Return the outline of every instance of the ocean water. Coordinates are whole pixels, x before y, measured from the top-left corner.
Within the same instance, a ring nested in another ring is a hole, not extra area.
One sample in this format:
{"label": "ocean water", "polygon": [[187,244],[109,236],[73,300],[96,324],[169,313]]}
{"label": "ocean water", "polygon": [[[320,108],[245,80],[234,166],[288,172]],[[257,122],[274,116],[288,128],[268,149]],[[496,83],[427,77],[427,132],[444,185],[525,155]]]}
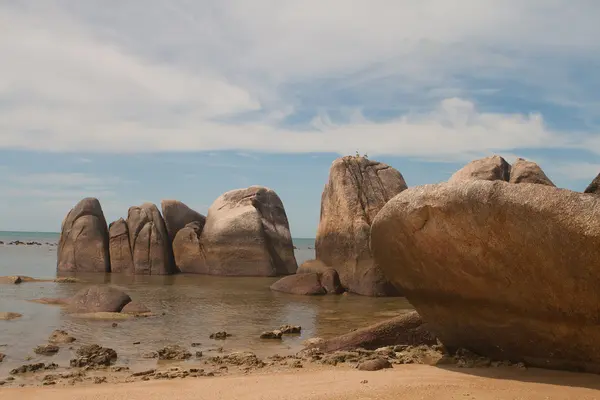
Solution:
{"label": "ocean water", "polygon": [[[228,351],[250,350],[261,356],[273,354],[290,354],[302,348],[303,341],[312,337],[330,337],[404,313],[413,308],[404,298],[371,298],[353,295],[325,296],[299,296],[273,292],[268,288],[277,278],[244,278],[195,275],[153,276],[129,276],[117,274],[79,274],[80,283],[31,282],[18,285],[0,285],[0,312],[15,312],[23,314],[22,318],[10,321],[0,321],[0,352],[8,356],[0,366],[0,377],[16,366],[32,362],[54,362],[66,367],[74,351],[65,347],[54,357],[36,356],[31,349],[45,342],[54,329],[65,329],[77,338],[76,345],[95,343],[115,349],[119,355],[118,363],[144,368],[154,365],[157,361],[142,356],[169,344],[179,344],[189,348],[192,353],[199,350],[208,355],[218,347]],[[29,300],[45,297],[56,298],[68,297],[89,284],[110,284],[121,289],[150,308],[157,316],[118,321],[118,327],[112,327],[112,321],[90,320],[76,318],[67,314],[58,306],[34,303]],[[58,233],[18,232],[0,232],[0,238],[5,244],[0,246],[0,276],[19,275],[50,279],[56,276],[56,252]],[[261,332],[278,328],[284,324],[302,325],[302,335],[285,337],[283,341],[269,341],[258,339]],[[314,239],[294,239],[296,257],[299,264],[314,257]],[[225,341],[209,340],[210,333],[224,330],[233,335]],[[6,245],[14,240],[42,242],[42,245]],[[191,343],[202,343],[200,347],[191,348]]]}

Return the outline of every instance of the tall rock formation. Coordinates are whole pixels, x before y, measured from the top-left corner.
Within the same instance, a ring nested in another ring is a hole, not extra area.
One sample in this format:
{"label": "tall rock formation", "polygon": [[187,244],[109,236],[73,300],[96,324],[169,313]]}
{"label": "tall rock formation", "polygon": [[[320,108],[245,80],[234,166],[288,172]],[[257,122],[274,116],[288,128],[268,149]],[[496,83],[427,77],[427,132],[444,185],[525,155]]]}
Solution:
{"label": "tall rock formation", "polygon": [[167,275],[177,272],[174,262],[171,244],[167,231],[165,223],[158,209],[154,204],[149,203],[145,203],[140,206],[136,206],[130,207],[128,213],[127,224],[132,255],[134,274],[139,275]]}
{"label": "tall rock formation", "polygon": [[127,223],[122,217],[109,225],[109,246],[111,266],[111,272],[116,273],[124,273],[133,274],[135,271],[133,265],[133,260],[129,238],[129,232]]}
{"label": "tall rock formation", "polygon": [[376,217],[371,230],[371,247],[376,261],[390,279],[397,284],[431,329],[450,350],[462,347],[497,360],[522,361],[533,366],[573,369],[600,372],[600,327],[598,318],[600,308],[600,198],[544,185],[514,185],[499,181],[478,181],[419,186],[405,191],[387,203]]}
{"label": "tall rock formation", "polygon": [[162,200],[161,203],[162,213],[170,240],[173,242],[178,232],[188,224],[194,222],[198,222],[203,227],[206,217],[190,208],[182,202],[177,200]]}
{"label": "tall rock formation", "polygon": [[[195,247],[195,241],[198,240],[198,257],[192,257],[188,262],[189,267],[181,266],[187,272],[233,276],[274,276],[294,274],[297,267],[288,220],[282,201],[276,193],[270,189],[258,186],[252,186],[245,189],[238,189],[227,192],[216,199],[209,209],[206,221],[199,238],[197,238],[198,227],[188,227],[180,231],[176,239],[176,243],[180,239],[179,234],[190,236],[190,247]],[[188,254],[193,254],[191,249]]]}
{"label": "tall rock formation", "polygon": [[322,194],[321,213],[316,239],[316,259],[337,270],[343,287],[350,292],[370,296],[391,296],[400,294],[396,287],[384,275],[372,258],[369,245],[371,224],[380,209],[393,197],[407,188],[404,178],[399,171],[385,164],[370,160],[364,157],[347,156],[335,160],[330,168],[329,180]]}
{"label": "tall rock formation", "polygon": [[109,245],[108,231],[105,218],[99,201],[95,198],[85,198],[69,211],[62,224],[57,255],[57,272],[110,272]]}

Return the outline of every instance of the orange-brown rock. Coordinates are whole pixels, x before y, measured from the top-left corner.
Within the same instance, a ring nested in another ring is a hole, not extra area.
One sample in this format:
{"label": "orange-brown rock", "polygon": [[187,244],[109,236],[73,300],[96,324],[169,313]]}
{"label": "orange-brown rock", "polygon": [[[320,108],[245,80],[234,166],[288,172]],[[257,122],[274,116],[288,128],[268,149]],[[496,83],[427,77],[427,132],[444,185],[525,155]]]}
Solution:
{"label": "orange-brown rock", "polygon": [[405,181],[400,172],[385,164],[370,160],[364,157],[347,156],[335,160],[330,168],[329,180],[323,192],[321,206],[321,215],[316,238],[316,259],[338,271],[342,286],[348,291],[367,296],[391,296],[400,294],[397,288],[383,274],[372,258],[369,246],[370,227],[373,220],[381,208],[393,197],[407,188]]}
{"label": "orange-brown rock", "polygon": [[207,273],[206,268],[206,260],[200,244],[200,237],[204,224],[203,222],[196,221],[188,224],[183,228],[178,231],[172,244],[175,263],[180,272],[185,273]]}
{"label": "orange-brown rock", "polygon": [[471,181],[458,184],[428,185],[409,189],[390,201],[375,218],[371,234],[371,244],[375,259],[388,276],[401,287],[407,298],[442,342],[451,350],[463,347],[481,355],[500,360],[522,361],[529,365],[600,372],[600,326],[597,319],[600,314],[600,212],[600,198],[544,185],[514,185],[499,181]]}
{"label": "orange-brown rock", "polygon": [[85,198],[69,211],[62,224],[57,253],[57,273],[72,272],[110,272],[109,247],[108,231],[105,218],[99,201],[94,198]]}

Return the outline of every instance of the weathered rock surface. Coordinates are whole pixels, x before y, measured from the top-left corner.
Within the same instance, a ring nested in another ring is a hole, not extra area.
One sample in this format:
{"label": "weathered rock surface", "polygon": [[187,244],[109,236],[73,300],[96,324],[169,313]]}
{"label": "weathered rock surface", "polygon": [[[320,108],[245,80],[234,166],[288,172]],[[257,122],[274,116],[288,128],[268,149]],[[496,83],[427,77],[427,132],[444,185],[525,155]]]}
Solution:
{"label": "weathered rock surface", "polygon": [[122,308],[121,313],[142,316],[151,314],[151,310],[143,304],[139,302],[135,301],[131,301]]}
{"label": "weathered rock surface", "polygon": [[502,182],[473,181],[459,184],[428,185],[409,189],[389,202],[377,216],[373,225],[371,241],[374,256],[389,277],[401,286],[408,299],[449,350],[463,347],[483,356],[498,360],[522,361],[533,366],[582,370],[600,372],[600,330],[597,323],[600,312],[600,273],[598,262],[600,255],[600,198],[544,185],[513,185]]}
{"label": "weathered rock surface", "polygon": [[122,217],[109,225],[109,248],[111,267],[111,272],[116,273],[127,273],[132,274],[134,273],[133,260],[129,238],[129,232],[127,223]]}
{"label": "weathered rock surface", "polygon": [[430,332],[427,324],[424,323],[418,313],[414,312],[409,313],[363,328],[348,333],[343,335],[320,341],[308,347],[317,348],[327,353],[335,351],[348,350],[359,348],[373,350],[384,346],[401,345],[408,345],[412,346],[425,345],[435,345],[437,342],[435,335]]}
{"label": "weathered rock surface", "polygon": [[371,296],[391,296],[400,294],[396,287],[386,279],[379,268],[373,261],[369,246],[370,226],[377,213],[391,198],[407,188],[402,174],[390,166],[362,157],[347,156],[335,160],[330,168],[329,180],[322,194],[321,215],[316,238],[316,259],[337,270],[343,287],[350,292]]}
{"label": "weathered rock surface", "polygon": [[282,201],[273,190],[258,186],[252,186],[248,188],[230,191],[220,196],[209,208],[207,219],[200,237],[200,249],[203,256],[194,272],[217,275],[236,276],[276,276],[296,273],[297,267],[288,221]]}
{"label": "weathered rock surface", "polygon": [[472,161],[464,167],[452,175],[448,182],[458,182],[474,180],[486,180],[490,181],[499,180],[508,182],[510,178],[510,173],[511,165],[503,158],[494,154],[494,156],[492,156]]}
{"label": "weathered rock surface", "polygon": [[50,344],[68,344],[73,342],[77,340],[67,332],[63,330],[55,330],[50,336],[48,340]]}
{"label": "weathered rock surface", "polygon": [[157,351],[158,357],[161,360],[186,360],[192,357],[192,354],[186,349],[178,345],[171,345],[163,348]]}
{"label": "weathered rock surface", "polygon": [[177,200],[162,200],[161,203],[162,215],[164,219],[169,237],[171,242],[174,240],[178,232],[190,223],[196,222],[199,226],[201,231],[205,223],[206,217],[190,208],[185,204]]}
{"label": "weathered rock surface", "polygon": [[93,367],[93,368],[105,366],[109,366],[117,360],[117,353],[112,349],[102,347],[96,344],[88,345],[79,348],[76,352],[77,358],[70,360],[71,367]]}
{"label": "weathered rock surface", "polygon": [[75,294],[69,303],[67,308],[70,313],[88,313],[111,312],[117,313],[121,311],[125,305],[131,302],[131,298],[125,293],[119,290],[109,286],[90,286],[79,291]]}
{"label": "weathered rock surface", "polygon": [[392,364],[388,360],[384,358],[375,358],[377,359],[369,360],[365,361],[358,364],[357,369],[364,371],[376,371],[388,368],[392,368]]}
{"label": "weathered rock surface", "polygon": [[600,194],[600,174],[598,174],[587,187],[584,192],[585,193]]}
{"label": "weathered rock surface", "polygon": [[35,354],[43,355],[47,356],[51,356],[59,352],[59,347],[53,344],[48,344],[46,345],[42,345],[38,346],[33,350]]}
{"label": "weathered rock surface", "polygon": [[62,224],[57,254],[57,272],[110,272],[109,243],[107,224],[99,201],[94,198],[85,198],[69,211]]}
{"label": "weathered rock surface", "polygon": [[127,222],[129,234],[129,240],[132,251],[134,273],[138,275],[168,275],[176,272],[173,256],[171,242],[167,232],[165,223],[158,209],[154,204],[149,203],[145,203],[140,206],[129,207]]}
{"label": "weathered rock surface", "polygon": [[510,171],[510,176],[509,183],[531,183],[551,186],[555,186],[552,181],[548,178],[539,165],[534,162],[528,161],[519,157],[512,165]]}
{"label": "weathered rock surface", "polygon": [[22,317],[22,314],[11,312],[0,312],[0,321],[6,321],[16,319]]}
{"label": "weathered rock surface", "polygon": [[206,263],[203,250],[199,240],[204,226],[204,222],[191,222],[177,232],[172,244],[176,267],[183,273],[196,273],[206,270]]}

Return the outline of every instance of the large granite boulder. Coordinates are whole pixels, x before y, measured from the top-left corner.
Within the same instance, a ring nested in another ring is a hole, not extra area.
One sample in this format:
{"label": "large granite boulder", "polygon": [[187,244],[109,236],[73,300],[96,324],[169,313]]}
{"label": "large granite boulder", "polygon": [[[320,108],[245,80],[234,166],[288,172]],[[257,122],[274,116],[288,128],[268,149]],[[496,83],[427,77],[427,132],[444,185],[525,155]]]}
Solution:
{"label": "large granite boulder", "polygon": [[496,155],[472,161],[451,176],[448,182],[454,182],[476,180],[486,180],[490,181],[499,180],[508,182],[510,178],[510,172],[511,166],[504,158]]}
{"label": "large granite boulder", "polygon": [[129,238],[129,232],[127,223],[122,217],[109,225],[109,245],[111,268],[111,272],[116,273],[134,273],[133,260]]}
{"label": "large granite boulder", "polygon": [[57,254],[57,272],[110,272],[109,245],[108,231],[106,221],[99,201],[94,198],[84,198],[68,213],[62,223]]}
{"label": "large granite boulder", "polygon": [[533,183],[551,186],[555,186],[553,182],[549,179],[538,164],[521,158],[517,158],[516,162],[512,164],[510,171],[510,176],[509,183]]}
{"label": "large granite boulder", "polygon": [[598,174],[587,187],[583,193],[600,194],[600,174]]}
{"label": "large granite boulder", "polygon": [[381,208],[393,197],[407,188],[405,181],[400,172],[385,164],[370,160],[364,157],[347,156],[335,160],[330,168],[329,180],[322,195],[321,215],[316,238],[316,259],[337,270],[343,287],[350,292],[371,296],[391,296],[400,294],[396,287],[384,276],[372,258],[369,245],[371,223]]}
{"label": "large granite boulder", "polygon": [[111,312],[121,312],[124,306],[131,302],[131,298],[125,293],[115,288],[108,286],[91,286],[78,291],[69,302],[66,310],[71,313],[88,313]]}
{"label": "large granite boulder", "polygon": [[297,268],[288,221],[283,204],[279,197],[273,190],[258,186],[252,186],[248,188],[230,191],[220,196],[209,209],[205,225],[200,236],[199,244],[201,256],[194,265],[194,270],[189,272],[233,276],[276,276],[294,274]]}
{"label": "large granite boulder", "polygon": [[137,275],[167,275],[177,272],[174,262],[171,243],[167,231],[165,223],[158,209],[154,204],[149,203],[145,203],[140,206],[129,207],[127,223],[133,263],[134,273]]}
{"label": "large granite boulder", "polygon": [[183,228],[178,231],[172,244],[175,263],[180,272],[185,273],[198,273],[202,272],[207,273],[206,268],[206,261],[204,257],[204,253],[200,244],[200,237],[205,223],[200,221],[196,221],[188,224]]}
{"label": "large granite boulder", "polygon": [[200,226],[200,230],[204,226],[206,218],[205,216],[193,210],[179,200],[162,200],[161,203],[162,215],[164,219],[169,237],[172,242],[175,238],[177,233],[187,225],[190,223],[196,222]]}
{"label": "large granite boulder", "polygon": [[458,184],[428,185],[409,189],[391,200],[376,217],[371,231],[371,245],[375,259],[388,276],[397,284],[431,329],[450,350],[464,347],[478,354],[501,360],[523,361],[534,366],[583,370],[600,372],[600,326],[598,322],[600,309],[600,198],[544,185],[514,185],[499,181],[471,181]]}

